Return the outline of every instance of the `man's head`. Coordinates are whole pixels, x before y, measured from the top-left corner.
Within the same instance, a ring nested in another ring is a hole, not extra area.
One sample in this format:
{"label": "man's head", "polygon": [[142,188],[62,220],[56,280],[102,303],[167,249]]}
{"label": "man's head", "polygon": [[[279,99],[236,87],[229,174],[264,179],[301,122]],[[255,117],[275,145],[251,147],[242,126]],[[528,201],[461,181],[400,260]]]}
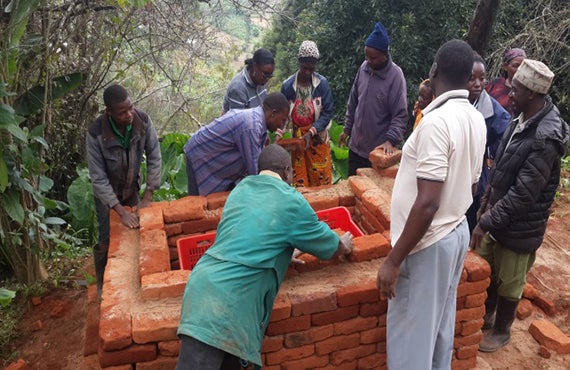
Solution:
{"label": "man's head", "polygon": [[514,75],[512,82],[512,89],[509,95],[514,104],[515,111],[525,113],[537,106],[541,106],[554,78],[554,73],[542,62],[530,59],[524,59]]}
{"label": "man's head", "polygon": [[286,97],[281,93],[275,93],[268,94],[263,103],[263,108],[265,116],[265,120],[267,128],[270,132],[274,132],[278,129],[282,129],[285,125],[288,119],[289,113],[289,103]]}
{"label": "man's head", "polygon": [[283,180],[288,184],[291,184],[293,177],[291,158],[290,154],[282,147],[276,144],[272,144],[265,147],[261,152],[258,161],[258,171],[269,170],[279,174]]}
{"label": "man's head", "polygon": [[382,24],[377,22],[374,29],[365,41],[365,58],[369,66],[374,70],[379,69],[385,65],[388,60],[388,53],[390,42],[387,30]]}
{"label": "man's head", "polygon": [[132,123],[134,115],[134,107],[126,89],[120,85],[115,84],[106,88],[103,94],[103,98],[107,115],[112,118],[116,125],[121,126],[127,126]]}
{"label": "man's head", "polygon": [[435,95],[438,96],[447,91],[458,89],[465,89],[468,81],[472,73],[474,57],[472,48],[464,41],[453,39],[443,44],[438,50],[431,68],[429,78],[435,91]]}

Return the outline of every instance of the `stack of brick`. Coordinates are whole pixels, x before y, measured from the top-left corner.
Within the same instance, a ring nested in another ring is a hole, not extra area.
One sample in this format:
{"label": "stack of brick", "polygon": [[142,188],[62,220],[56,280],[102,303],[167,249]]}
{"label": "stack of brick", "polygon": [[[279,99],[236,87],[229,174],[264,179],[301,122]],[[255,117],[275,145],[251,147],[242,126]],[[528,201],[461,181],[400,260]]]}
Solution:
{"label": "stack of brick", "polygon": [[374,180],[367,176],[358,175],[350,177],[348,181],[351,189],[355,197],[355,213],[354,218],[356,223],[359,224],[362,230],[369,234],[379,233],[383,233],[386,238],[389,238],[390,218],[390,212],[391,198],[390,193],[378,185]]}
{"label": "stack of brick", "polygon": [[491,270],[489,264],[476,253],[471,251],[467,253],[461,278],[457,293],[456,322],[455,332],[454,351],[452,362],[452,370],[472,369],[476,366],[479,343],[483,335],[481,329],[485,312],[484,303],[487,297],[486,290],[490,283],[490,276]]}
{"label": "stack of brick", "polygon": [[369,155],[369,159],[371,163],[373,169],[383,176],[395,178],[397,172],[399,168],[399,164],[402,154],[401,150],[395,150],[393,154],[389,155],[384,153],[384,149],[374,149]]}

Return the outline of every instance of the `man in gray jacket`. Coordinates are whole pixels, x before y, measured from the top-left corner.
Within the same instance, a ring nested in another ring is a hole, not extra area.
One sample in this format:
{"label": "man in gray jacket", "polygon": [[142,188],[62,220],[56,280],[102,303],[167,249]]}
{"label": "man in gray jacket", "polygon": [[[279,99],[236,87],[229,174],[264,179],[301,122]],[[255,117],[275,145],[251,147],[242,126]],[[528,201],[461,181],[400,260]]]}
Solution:
{"label": "man in gray jacket", "polygon": [[[104,91],[103,97],[106,108],[105,112],[92,123],[88,130],[86,142],[88,167],[93,186],[99,230],[99,242],[94,248],[94,255],[98,292],[100,297],[109,246],[109,213],[111,208],[120,215],[123,224],[130,228],[137,228],[139,224],[138,214],[127,211],[126,206],[133,207],[138,205],[143,208],[149,205],[152,198],[152,192],[160,186],[161,158],[160,147],[157,135],[150,118],[146,113],[134,107],[126,89],[119,85],[112,85]],[[141,164],[143,160],[143,154],[146,155],[147,166],[146,181],[147,185],[142,201],[139,205],[139,195],[141,180]]]}

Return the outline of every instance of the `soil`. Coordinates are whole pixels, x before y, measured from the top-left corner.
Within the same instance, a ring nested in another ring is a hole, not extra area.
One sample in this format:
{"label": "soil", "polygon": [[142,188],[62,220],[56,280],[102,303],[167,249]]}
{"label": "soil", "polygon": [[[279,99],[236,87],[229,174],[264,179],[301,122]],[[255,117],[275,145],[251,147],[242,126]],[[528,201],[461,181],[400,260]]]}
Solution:
{"label": "soil", "polygon": [[[552,300],[556,305],[557,313],[550,317],[535,305],[531,316],[523,320],[514,320],[511,342],[499,351],[489,354],[479,352],[476,370],[497,369],[547,369],[551,370],[570,369],[570,354],[562,355],[549,351],[550,359],[539,355],[540,346],[527,330],[534,319],[546,318],[554,323],[566,334],[570,334],[570,250],[570,189],[561,189],[554,206],[543,245],[538,251],[536,261],[528,276],[528,282],[538,289],[540,295]],[[56,369],[69,370],[84,369],[95,370],[99,368],[96,356],[83,357],[87,308],[87,292],[86,287],[76,287],[52,290],[41,298],[41,304],[35,306],[30,302],[20,324],[20,337],[12,343],[17,359],[23,359],[27,364],[26,369]],[[86,266],[87,271],[92,270],[92,266]]]}

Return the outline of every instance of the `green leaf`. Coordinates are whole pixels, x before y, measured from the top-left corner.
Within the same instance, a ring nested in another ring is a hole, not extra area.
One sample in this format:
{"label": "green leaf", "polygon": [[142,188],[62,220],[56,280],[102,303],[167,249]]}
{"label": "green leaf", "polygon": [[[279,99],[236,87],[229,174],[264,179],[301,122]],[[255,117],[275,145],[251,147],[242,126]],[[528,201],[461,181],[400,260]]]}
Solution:
{"label": "green leaf", "polygon": [[12,191],[7,193],[3,193],[1,197],[3,201],[5,210],[8,215],[9,215],[11,219],[22,225],[24,220],[24,209],[20,203],[20,199],[19,192],[15,191]]}
{"label": "green leaf", "polygon": [[9,181],[8,172],[8,168],[5,161],[4,161],[3,157],[0,157],[0,193],[4,192],[7,186]]}
{"label": "green leaf", "polygon": [[44,219],[44,223],[50,225],[65,225],[66,223],[66,221],[58,217],[48,217]]}
{"label": "green leaf", "polygon": [[15,137],[20,140],[26,142],[27,140],[27,136],[25,132],[18,125],[25,120],[23,117],[17,115],[12,107],[5,104],[0,104],[0,129],[4,129],[11,133]]}
{"label": "green leaf", "polygon": [[0,305],[3,307],[7,307],[15,297],[16,293],[17,292],[13,291],[3,288],[0,288]]}
{"label": "green leaf", "polygon": [[53,187],[54,183],[54,182],[51,178],[42,175],[41,177],[40,175],[40,184],[39,188],[42,193],[46,193],[47,192]]}

